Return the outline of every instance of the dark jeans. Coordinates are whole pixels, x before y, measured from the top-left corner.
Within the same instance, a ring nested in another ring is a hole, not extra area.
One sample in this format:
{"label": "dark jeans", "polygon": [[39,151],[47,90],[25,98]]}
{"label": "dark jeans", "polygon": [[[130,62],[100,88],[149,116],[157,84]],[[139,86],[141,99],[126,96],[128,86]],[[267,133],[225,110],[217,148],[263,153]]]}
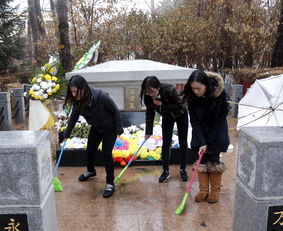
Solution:
{"label": "dark jeans", "polygon": [[114,162],[112,156],[112,152],[117,136],[116,132],[112,129],[103,133],[99,133],[94,127],[91,127],[88,138],[87,149],[87,169],[90,173],[94,171],[95,162],[95,158],[98,147],[102,140],[102,152],[104,159],[106,174],[106,183],[111,184],[113,184],[114,178]]}
{"label": "dark jeans", "polygon": [[185,169],[187,164],[188,146],[187,142],[188,126],[188,116],[187,111],[180,116],[175,118],[171,117],[162,117],[162,136],[163,140],[162,151],[162,158],[163,170],[169,170],[169,153],[172,141],[173,130],[175,121],[177,123],[178,135],[179,142],[181,154],[180,167],[181,169]]}
{"label": "dark jeans", "polygon": [[204,153],[203,158],[202,156],[201,164],[205,164],[209,162],[217,164],[221,163],[220,162],[220,152],[215,152],[211,153],[211,152],[209,153]]}

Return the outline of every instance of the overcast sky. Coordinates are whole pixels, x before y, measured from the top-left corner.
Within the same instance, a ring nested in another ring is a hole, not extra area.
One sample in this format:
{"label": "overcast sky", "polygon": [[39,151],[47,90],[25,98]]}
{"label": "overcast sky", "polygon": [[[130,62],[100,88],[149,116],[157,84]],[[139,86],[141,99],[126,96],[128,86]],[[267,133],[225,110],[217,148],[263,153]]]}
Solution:
{"label": "overcast sky", "polygon": [[[145,10],[149,10],[149,8],[147,4],[145,3],[150,3],[150,0],[132,0],[133,2],[137,7],[137,8]],[[18,8],[23,9],[27,8],[27,0],[15,0],[10,4],[13,6],[19,5],[20,7]],[[40,0],[42,9],[48,9],[49,7],[49,0]],[[161,0],[156,0],[156,2],[158,2]]]}

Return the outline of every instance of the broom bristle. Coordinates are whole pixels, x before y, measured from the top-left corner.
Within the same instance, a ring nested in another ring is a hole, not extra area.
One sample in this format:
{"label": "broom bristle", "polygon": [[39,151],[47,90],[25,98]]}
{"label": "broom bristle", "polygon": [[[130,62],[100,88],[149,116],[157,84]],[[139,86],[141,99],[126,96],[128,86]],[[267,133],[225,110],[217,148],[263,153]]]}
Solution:
{"label": "broom bristle", "polygon": [[55,192],[62,192],[63,190],[62,184],[60,180],[56,177],[53,177],[53,181],[54,189]]}
{"label": "broom bristle", "polygon": [[186,203],[189,193],[187,192],[186,192],[183,198],[181,203],[177,209],[176,208],[175,214],[178,215],[179,215],[184,211]]}

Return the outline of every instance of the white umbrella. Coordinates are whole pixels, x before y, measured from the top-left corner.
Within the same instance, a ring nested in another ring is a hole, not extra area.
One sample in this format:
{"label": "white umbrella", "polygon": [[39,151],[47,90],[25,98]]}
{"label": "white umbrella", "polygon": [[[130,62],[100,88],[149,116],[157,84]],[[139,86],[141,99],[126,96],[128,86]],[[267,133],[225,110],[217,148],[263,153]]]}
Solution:
{"label": "white umbrella", "polygon": [[245,96],[240,100],[238,110],[238,121],[237,128],[245,126],[283,126],[283,73],[282,75],[274,76],[265,79],[257,80],[255,82],[251,87]]}

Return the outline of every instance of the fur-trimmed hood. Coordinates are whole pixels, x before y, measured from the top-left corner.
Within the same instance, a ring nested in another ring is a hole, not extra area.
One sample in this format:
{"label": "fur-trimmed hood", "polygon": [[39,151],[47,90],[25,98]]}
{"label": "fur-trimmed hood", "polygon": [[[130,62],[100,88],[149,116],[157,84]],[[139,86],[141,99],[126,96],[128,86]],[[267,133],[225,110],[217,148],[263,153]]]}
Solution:
{"label": "fur-trimmed hood", "polygon": [[217,86],[213,95],[215,96],[213,97],[217,97],[220,96],[220,95],[224,89],[224,83],[223,79],[219,74],[211,72],[205,72],[209,78],[213,78],[214,80],[218,82],[218,86]]}

